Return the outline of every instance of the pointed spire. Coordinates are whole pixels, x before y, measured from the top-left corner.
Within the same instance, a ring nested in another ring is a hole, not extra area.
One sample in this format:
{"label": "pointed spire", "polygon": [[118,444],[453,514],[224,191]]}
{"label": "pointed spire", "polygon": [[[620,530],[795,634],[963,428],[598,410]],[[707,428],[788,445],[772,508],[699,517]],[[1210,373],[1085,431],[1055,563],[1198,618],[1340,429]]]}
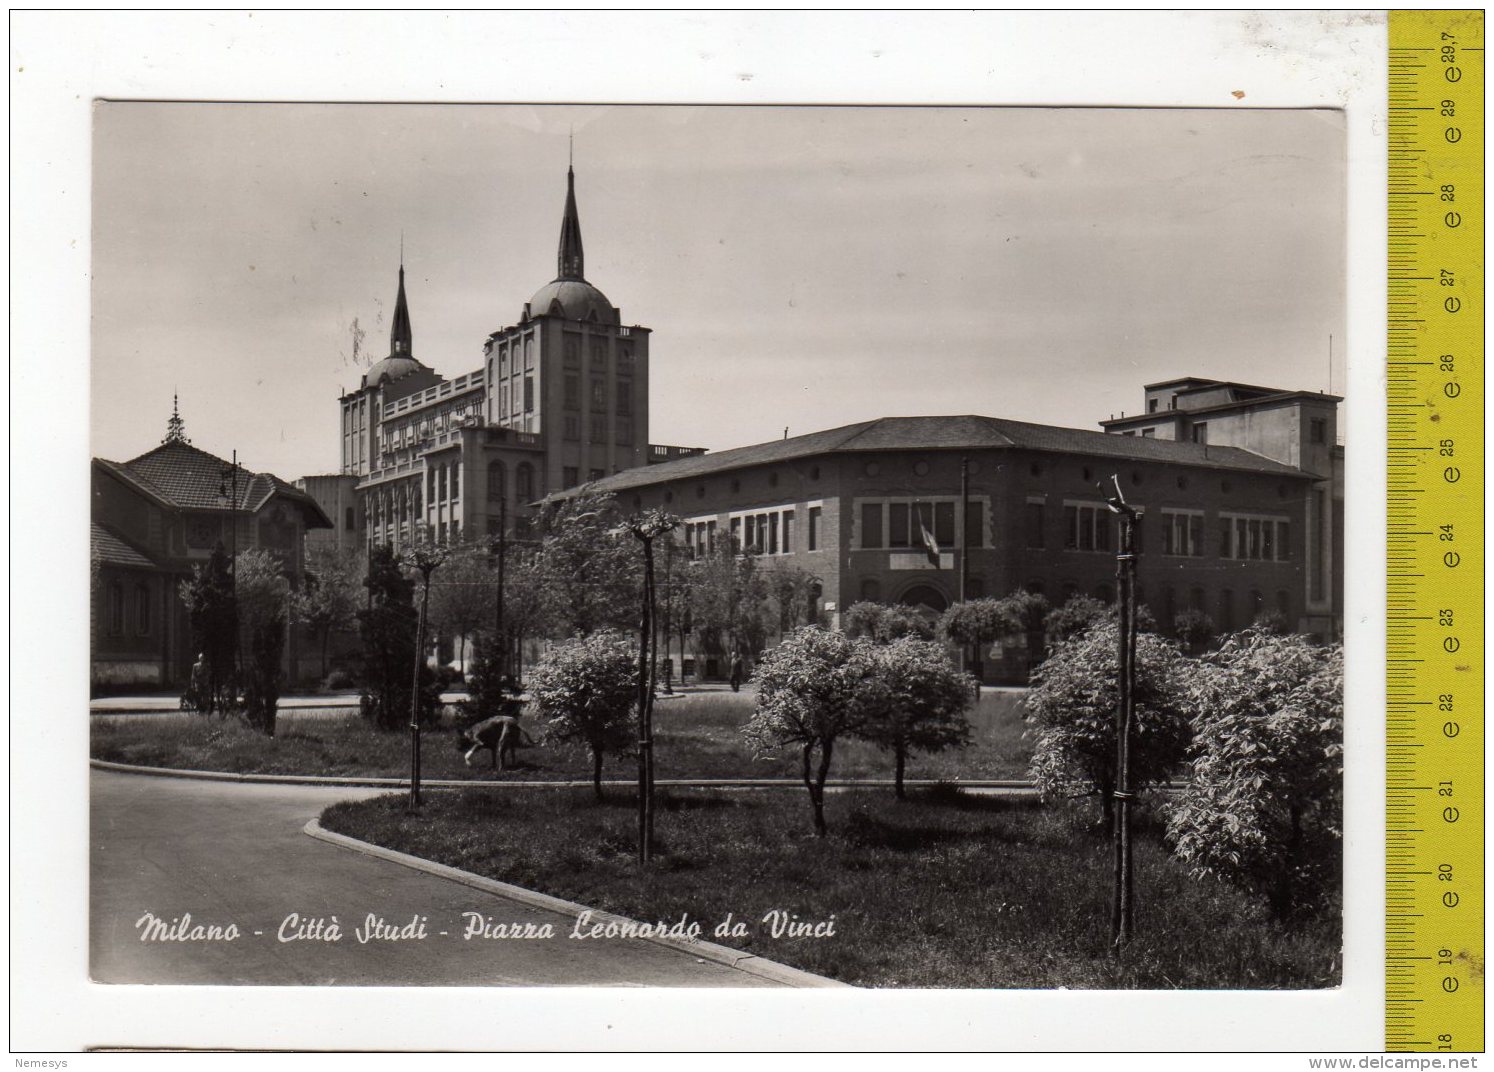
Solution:
{"label": "pointed spire", "polygon": [[391,326],[391,347],[390,356],[412,356],[412,331],[406,296],[404,281],[403,250],[403,238],[402,236],[397,298]]}
{"label": "pointed spire", "polygon": [[179,414],[177,393],[173,393],[173,410],[171,416],[168,420],[167,433],[161,444],[179,443],[190,444],[190,439],[184,434],[184,422]]}
{"label": "pointed spire", "polygon": [[559,245],[557,278],[563,280],[584,280],[584,257],[579,219],[576,205],[573,167],[568,166],[567,181],[567,194]]}

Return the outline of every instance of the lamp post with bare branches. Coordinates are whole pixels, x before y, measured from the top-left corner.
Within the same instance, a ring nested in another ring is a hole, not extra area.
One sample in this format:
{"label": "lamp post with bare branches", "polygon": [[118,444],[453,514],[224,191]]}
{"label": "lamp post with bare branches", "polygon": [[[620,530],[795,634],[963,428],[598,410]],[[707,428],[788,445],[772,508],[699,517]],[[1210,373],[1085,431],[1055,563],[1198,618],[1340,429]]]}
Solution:
{"label": "lamp post with bare branches", "polygon": [[642,543],[645,565],[639,637],[638,702],[639,764],[639,861],[646,864],[651,860],[653,851],[653,766],[652,707],[655,690],[655,663],[651,656],[651,646],[654,636],[653,624],[655,593],[653,542],[657,537],[673,530],[680,524],[680,519],[660,510],[648,511],[629,525],[629,532]]}
{"label": "lamp post with bare branches", "polygon": [[1118,699],[1116,716],[1117,766],[1115,779],[1114,890],[1112,916],[1113,946],[1118,953],[1130,942],[1133,925],[1133,876],[1131,826],[1131,805],[1135,796],[1130,787],[1130,748],[1134,717],[1136,630],[1136,569],[1135,530],[1139,512],[1125,501],[1118,476],[1112,476],[1112,489],[1105,492],[1108,509],[1120,516],[1120,536],[1117,555],[1117,579],[1119,615],[1118,642]]}
{"label": "lamp post with bare branches", "polygon": [[444,547],[428,542],[416,543],[409,553],[409,563],[421,574],[423,585],[421,605],[418,616],[411,701],[411,770],[408,809],[411,813],[417,811],[421,803],[420,790],[421,762],[420,685],[422,664],[425,657],[425,629],[427,621],[431,574],[445,562],[447,552]]}

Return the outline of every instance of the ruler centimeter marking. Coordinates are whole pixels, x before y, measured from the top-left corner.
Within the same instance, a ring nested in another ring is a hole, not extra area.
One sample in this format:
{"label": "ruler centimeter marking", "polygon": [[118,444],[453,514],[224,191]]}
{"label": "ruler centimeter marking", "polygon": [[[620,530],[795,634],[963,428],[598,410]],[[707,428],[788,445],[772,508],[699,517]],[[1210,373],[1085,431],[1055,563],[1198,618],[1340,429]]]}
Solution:
{"label": "ruler centimeter marking", "polygon": [[1395,10],[1389,15],[1387,366],[1388,446],[1387,479],[1386,1050],[1464,1052],[1484,1049],[1484,522],[1484,173],[1484,12]]}

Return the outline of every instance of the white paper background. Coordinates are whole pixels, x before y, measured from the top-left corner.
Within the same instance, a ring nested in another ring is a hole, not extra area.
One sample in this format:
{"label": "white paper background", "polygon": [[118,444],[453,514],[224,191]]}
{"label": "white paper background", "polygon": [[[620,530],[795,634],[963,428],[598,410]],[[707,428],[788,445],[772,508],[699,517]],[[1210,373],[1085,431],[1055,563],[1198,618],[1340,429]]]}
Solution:
{"label": "white paper background", "polygon": [[[1382,1048],[1382,600],[1385,34],[1382,14],[1287,12],[928,14],[636,14],[32,13],[12,14],[12,230],[11,475],[20,551],[12,556],[11,864],[12,1050],[65,1051],[91,1046],[484,1049],[901,1048],[1090,1051],[1362,1051]],[[90,102],[93,97],[197,99],[797,103],[1015,103],[1347,108],[1349,136],[1350,336],[1347,342],[1348,598],[1347,944],[1343,988],[1325,993],[1199,992],[744,992],[102,987],[87,983],[86,594]]]}

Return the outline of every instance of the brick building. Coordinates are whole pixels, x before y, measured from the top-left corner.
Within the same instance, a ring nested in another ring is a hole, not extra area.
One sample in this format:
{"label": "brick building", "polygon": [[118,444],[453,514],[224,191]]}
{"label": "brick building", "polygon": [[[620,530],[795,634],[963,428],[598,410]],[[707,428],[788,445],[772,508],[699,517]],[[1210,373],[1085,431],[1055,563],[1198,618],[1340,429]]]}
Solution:
{"label": "brick building", "polygon": [[[1080,593],[1114,600],[1117,524],[1097,484],[1116,474],[1129,501],[1141,510],[1139,584],[1141,597],[1165,628],[1185,608],[1206,611],[1223,631],[1243,627],[1262,611],[1278,611],[1297,630],[1337,636],[1342,622],[1341,512],[1331,508],[1335,485],[1341,502],[1341,449],[1332,447],[1337,398],[1292,392],[1263,392],[1258,412],[1244,399],[1231,404],[1236,439],[1260,450],[1183,438],[1078,430],[980,416],[892,417],[620,473],[590,487],[615,496],[627,511],[661,507],[684,519],[683,542],[695,555],[727,539],[760,555],[765,566],[790,565],[817,575],[821,620],[836,627],[845,608],[860,600],[903,603],[940,611],[959,598],[961,558],[968,555],[966,596],[1003,595],[1019,588],[1042,593],[1056,604]],[[1323,472],[1284,459],[1319,458]],[[926,529],[938,547],[937,562],[922,535]],[[1262,441],[1250,437],[1250,427],[1270,428]],[[968,498],[962,498],[962,465],[968,475]]]}
{"label": "brick building", "polygon": [[[174,409],[165,440],[157,448],[123,463],[94,457],[91,482],[92,618],[90,673],[93,690],[139,687],[175,687],[185,683],[194,658],[186,612],[177,586],[191,576],[193,566],[206,563],[215,546],[266,549],[278,556],[292,585],[299,584],[304,568],[304,541],[308,531],[331,528],[332,522],[309,495],[270,473],[254,473],[191,445]],[[297,630],[291,629],[287,645],[286,667],[294,667],[298,641]]]}

